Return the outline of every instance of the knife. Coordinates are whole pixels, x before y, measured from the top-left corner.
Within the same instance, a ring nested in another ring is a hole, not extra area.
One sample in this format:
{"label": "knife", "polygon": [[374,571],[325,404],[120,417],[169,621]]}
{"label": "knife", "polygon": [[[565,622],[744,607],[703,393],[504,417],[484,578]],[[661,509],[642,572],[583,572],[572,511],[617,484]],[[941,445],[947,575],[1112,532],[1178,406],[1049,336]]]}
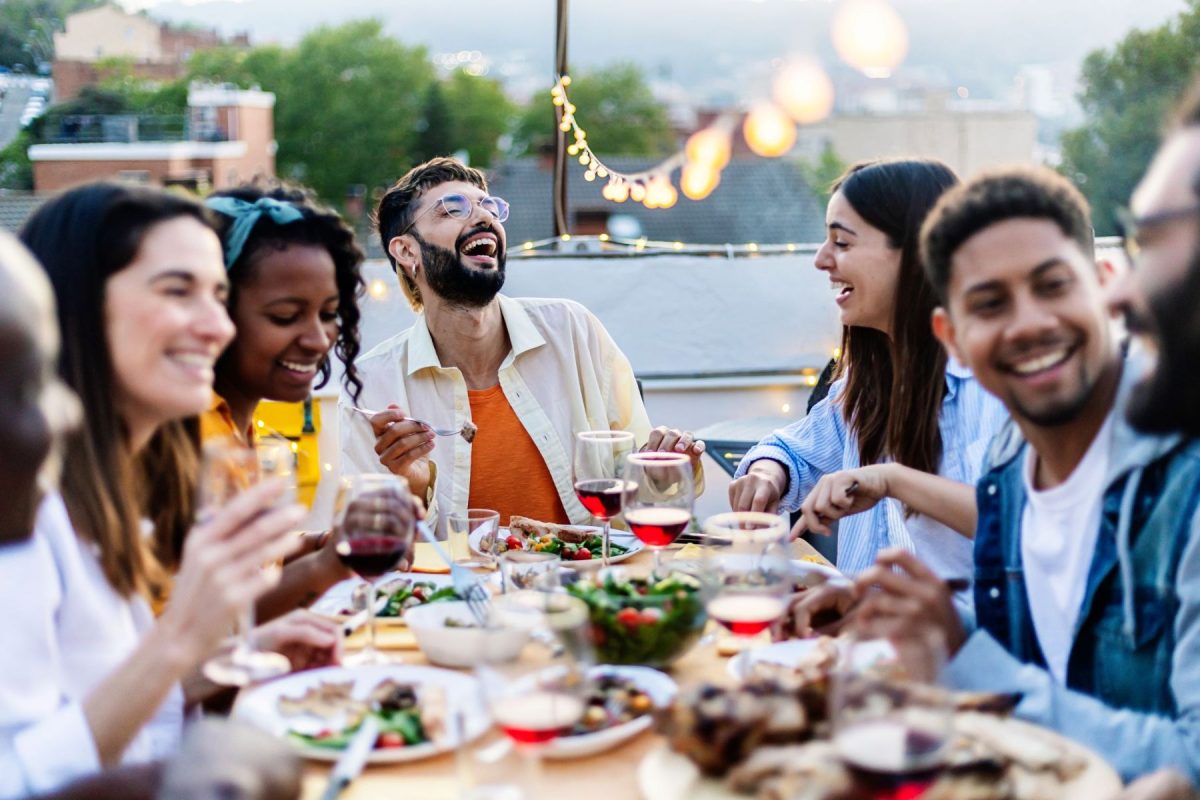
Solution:
{"label": "knife", "polygon": [[359,728],[342,754],[338,759],[330,775],[329,781],[320,800],[335,800],[361,772],[369,754],[378,736],[378,721],[374,715],[367,714]]}

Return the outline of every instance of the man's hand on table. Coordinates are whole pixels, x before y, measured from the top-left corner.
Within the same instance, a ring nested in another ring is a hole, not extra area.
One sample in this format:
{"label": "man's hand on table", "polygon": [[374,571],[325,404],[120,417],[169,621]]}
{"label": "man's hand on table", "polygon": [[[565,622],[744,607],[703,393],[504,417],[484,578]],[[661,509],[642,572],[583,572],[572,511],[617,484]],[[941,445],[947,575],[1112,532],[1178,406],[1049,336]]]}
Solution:
{"label": "man's hand on table", "polygon": [[731,482],[729,489],[730,507],[735,511],[764,511],[770,513],[776,513],[780,501],[787,489],[789,480],[787,472],[783,466],[777,462],[769,459],[760,459],[752,464],[747,473]]}
{"label": "man's hand on table", "polygon": [[406,411],[396,404],[390,404],[386,409],[375,414],[369,420],[376,439],[375,449],[381,464],[393,474],[406,478],[410,489],[418,498],[424,498],[430,482],[430,472],[427,457],[434,449],[435,434],[428,428],[408,418]]}
{"label": "man's hand on table", "polygon": [[858,601],[858,593],[855,584],[839,582],[831,582],[794,595],[785,618],[782,633],[785,638],[805,638],[821,635],[837,635],[853,619],[853,612]]}
{"label": "man's hand on table", "polygon": [[706,444],[701,440],[697,440],[691,432],[670,428],[659,426],[652,430],[646,443],[640,448],[639,452],[669,452],[687,454],[692,462],[693,469],[697,468],[701,458],[706,449]]}
{"label": "man's hand on table", "polygon": [[855,583],[862,600],[856,610],[853,630],[863,638],[887,638],[896,648],[900,661],[912,677],[919,680],[935,680],[945,660],[956,653],[966,639],[966,633],[951,600],[951,591],[941,579],[912,554],[903,550],[892,548],[880,552],[875,565],[858,576]]}

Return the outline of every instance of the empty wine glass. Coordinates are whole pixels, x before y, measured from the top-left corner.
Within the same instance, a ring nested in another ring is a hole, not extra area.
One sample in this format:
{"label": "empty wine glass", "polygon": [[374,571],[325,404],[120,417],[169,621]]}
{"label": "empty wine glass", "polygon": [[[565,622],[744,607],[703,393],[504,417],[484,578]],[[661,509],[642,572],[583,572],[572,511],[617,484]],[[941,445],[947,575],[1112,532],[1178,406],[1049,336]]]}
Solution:
{"label": "empty wine glass", "polygon": [[627,484],[633,487],[625,502],[624,518],[632,533],[653,551],[655,573],[661,573],[661,554],[686,528],[690,521],[694,502],[693,466],[690,459],[686,454],[665,452],[630,453],[626,458],[623,474]]}
{"label": "empty wine glass", "polygon": [[[295,498],[295,455],[290,442],[280,437],[265,437],[251,447],[233,438],[210,439],[203,447],[198,502],[201,518],[210,515],[255,483],[268,478],[282,478],[287,488],[276,505],[290,504]],[[209,659],[202,670],[210,680],[221,685],[242,686],[280,676],[290,671],[290,662],[282,654],[258,649],[254,641],[255,609],[253,600],[240,611],[237,636],[232,651]],[[263,564],[264,569],[279,573],[280,564]]]}
{"label": "empty wine glass", "polygon": [[336,499],[334,524],[335,552],[343,563],[369,584],[367,609],[368,642],[361,652],[343,660],[350,665],[392,664],[393,659],[379,652],[376,647],[374,582],[412,553],[415,528],[415,515],[407,481],[403,477],[387,474],[363,474],[343,479]]}
{"label": "empty wine glass", "polygon": [[603,522],[602,565],[608,567],[610,555],[610,520],[621,513],[627,498],[636,487],[622,477],[623,459],[635,449],[635,439],[631,432],[606,430],[581,432],[576,434],[573,464],[574,487],[579,500],[592,515]]}

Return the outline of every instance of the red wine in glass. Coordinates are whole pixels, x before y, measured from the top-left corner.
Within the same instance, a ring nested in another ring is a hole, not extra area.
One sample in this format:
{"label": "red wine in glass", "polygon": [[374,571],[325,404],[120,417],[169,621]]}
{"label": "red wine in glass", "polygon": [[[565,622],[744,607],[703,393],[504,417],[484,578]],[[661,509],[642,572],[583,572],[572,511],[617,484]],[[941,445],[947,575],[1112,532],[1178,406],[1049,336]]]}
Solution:
{"label": "red wine in glass", "polygon": [[365,580],[372,581],[395,568],[407,551],[407,543],[402,539],[392,536],[362,536],[343,540],[337,543],[335,550],[339,559],[343,564]]}
{"label": "red wine in glass", "polygon": [[866,786],[870,787],[880,797],[898,798],[907,796],[916,797],[932,781],[941,765],[945,738],[933,732],[909,725],[898,719],[881,718],[852,723],[838,732],[834,738],[835,747],[844,761]]}
{"label": "red wine in glass", "polygon": [[691,516],[687,509],[667,507],[646,507],[625,512],[625,519],[634,535],[649,547],[666,547],[672,544],[687,527]]}
{"label": "red wine in glass", "polygon": [[621,512],[628,495],[637,488],[633,483],[618,479],[590,479],[577,481],[575,485],[576,493],[584,507],[595,517],[602,520],[610,520]]}
{"label": "red wine in glass", "polygon": [[541,744],[552,740],[565,733],[583,716],[584,704],[579,697],[561,692],[544,690],[538,690],[527,694],[518,693],[495,701],[491,710],[497,725],[510,739],[519,744]]}
{"label": "red wine in glass", "polygon": [[735,594],[719,596],[709,602],[707,606],[708,615],[736,636],[754,636],[766,630],[786,612],[786,606],[782,598],[768,595]]}

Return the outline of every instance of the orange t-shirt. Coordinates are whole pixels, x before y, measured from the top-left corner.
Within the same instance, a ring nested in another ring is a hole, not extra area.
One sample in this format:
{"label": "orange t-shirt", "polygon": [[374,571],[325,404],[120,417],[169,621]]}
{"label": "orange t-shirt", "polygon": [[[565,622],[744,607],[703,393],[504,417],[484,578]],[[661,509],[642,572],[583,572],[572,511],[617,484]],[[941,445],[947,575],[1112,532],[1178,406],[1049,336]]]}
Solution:
{"label": "orange t-shirt", "polygon": [[499,384],[489,389],[468,391],[472,419],[478,429],[472,444],[469,504],[470,508],[489,508],[500,512],[500,525],[507,525],[511,514],[526,516],[536,520],[564,524],[570,522],[560,499],[551,474],[533,440],[513,410]]}

